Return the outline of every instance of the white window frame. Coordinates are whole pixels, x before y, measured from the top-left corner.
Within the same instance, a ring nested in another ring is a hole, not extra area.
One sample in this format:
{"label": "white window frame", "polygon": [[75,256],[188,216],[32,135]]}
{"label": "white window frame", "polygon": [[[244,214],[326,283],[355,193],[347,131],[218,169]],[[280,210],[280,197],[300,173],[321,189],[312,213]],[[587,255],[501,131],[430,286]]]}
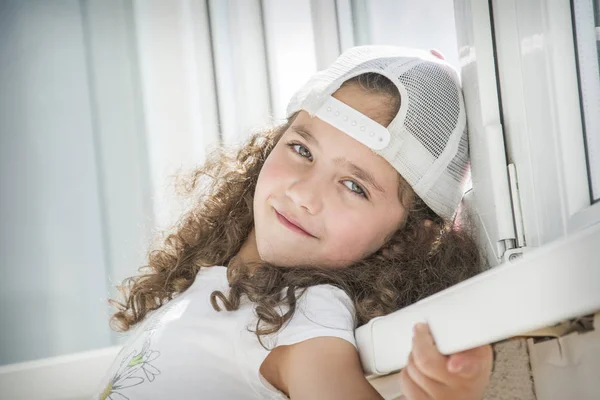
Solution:
{"label": "white window frame", "polygon": [[576,47],[581,97],[581,103],[586,139],[586,144],[588,167],[588,173],[590,173],[590,197],[600,203],[600,72],[598,44],[600,40],[600,26],[596,26],[595,16],[600,10],[594,10],[593,0],[572,0],[574,29],[576,38]]}
{"label": "white window frame", "polygon": [[522,213],[522,222],[528,247],[537,247],[578,231],[600,221],[600,205],[591,203],[582,124],[570,5],[568,1],[542,1],[520,2],[516,0],[500,1],[493,1],[499,79],[508,158],[516,166]]}

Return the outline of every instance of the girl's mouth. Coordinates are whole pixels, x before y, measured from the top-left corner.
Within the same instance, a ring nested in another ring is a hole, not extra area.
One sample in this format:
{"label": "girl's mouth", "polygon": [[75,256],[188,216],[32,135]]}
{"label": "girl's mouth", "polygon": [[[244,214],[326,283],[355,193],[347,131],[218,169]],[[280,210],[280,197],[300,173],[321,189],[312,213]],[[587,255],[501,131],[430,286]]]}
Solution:
{"label": "girl's mouth", "polygon": [[290,221],[276,210],[275,211],[275,212],[279,221],[285,226],[289,229],[295,232],[303,235],[306,236],[314,238],[314,236],[306,231],[302,228],[296,225]]}

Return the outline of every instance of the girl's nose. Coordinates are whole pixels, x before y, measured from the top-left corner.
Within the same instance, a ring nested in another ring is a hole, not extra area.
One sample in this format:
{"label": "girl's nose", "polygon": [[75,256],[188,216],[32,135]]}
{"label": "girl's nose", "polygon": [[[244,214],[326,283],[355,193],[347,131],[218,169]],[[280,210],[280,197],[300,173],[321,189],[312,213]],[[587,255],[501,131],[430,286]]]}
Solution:
{"label": "girl's nose", "polygon": [[311,178],[296,179],[287,189],[286,194],[298,208],[302,208],[314,215],[321,211],[323,204],[323,198],[322,193],[324,180],[314,176]]}

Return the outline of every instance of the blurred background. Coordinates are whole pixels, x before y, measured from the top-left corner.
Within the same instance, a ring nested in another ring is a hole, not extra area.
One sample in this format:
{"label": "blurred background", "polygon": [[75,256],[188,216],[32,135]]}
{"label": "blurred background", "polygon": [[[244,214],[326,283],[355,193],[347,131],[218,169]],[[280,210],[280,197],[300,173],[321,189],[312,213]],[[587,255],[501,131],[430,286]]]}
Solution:
{"label": "blurred background", "polygon": [[114,285],[144,265],[150,242],[175,220],[181,210],[174,200],[172,178],[176,173],[202,163],[207,152],[219,145],[233,145],[245,139],[253,130],[282,120],[290,96],[314,73],[329,64],[349,46],[375,43],[439,49],[453,66],[459,68],[453,1],[345,0],[0,0],[0,365],[66,354],[118,344],[125,336],[111,331],[107,323],[111,312],[106,299],[115,295]]}

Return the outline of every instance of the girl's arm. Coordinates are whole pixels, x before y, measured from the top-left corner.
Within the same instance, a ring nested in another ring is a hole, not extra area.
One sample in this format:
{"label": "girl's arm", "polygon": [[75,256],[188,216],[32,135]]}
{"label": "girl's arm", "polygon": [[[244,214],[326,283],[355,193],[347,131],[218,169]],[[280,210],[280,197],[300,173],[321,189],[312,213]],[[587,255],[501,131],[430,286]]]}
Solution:
{"label": "girl's arm", "polygon": [[276,347],[262,363],[261,370],[276,371],[272,384],[288,395],[291,400],[336,400],[341,399],[354,400],[384,400],[364,376],[358,353],[353,345],[345,340],[337,337],[316,337],[292,345]]}
{"label": "girl's arm", "polygon": [[[332,399],[366,400],[383,398],[365,378],[356,349],[346,340],[336,337],[316,337],[296,344],[276,347],[264,361],[261,369],[275,387],[288,395],[291,400],[317,399],[322,400]],[[493,359],[492,348],[487,345],[449,356],[444,356],[438,351],[427,325],[415,329],[412,350],[407,367],[400,372],[400,381],[404,394],[401,399],[420,400],[430,399],[443,400],[477,400],[482,398],[490,376]],[[457,366],[466,367],[458,371]]]}

